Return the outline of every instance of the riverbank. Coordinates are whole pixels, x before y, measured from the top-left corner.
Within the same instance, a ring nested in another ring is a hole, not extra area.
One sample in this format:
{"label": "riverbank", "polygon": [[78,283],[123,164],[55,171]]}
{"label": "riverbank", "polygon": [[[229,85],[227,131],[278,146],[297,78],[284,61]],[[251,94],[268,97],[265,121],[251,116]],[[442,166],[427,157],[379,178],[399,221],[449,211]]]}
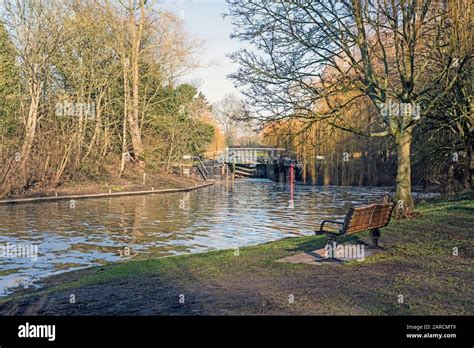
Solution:
{"label": "riverbank", "polygon": [[126,191],[120,190],[113,192],[111,188],[107,193],[81,193],[73,195],[69,194],[63,195],[58,195],[56,192],[54,196],[42,196],[27,198],[0,200],[0,205],[15,204],[38,202],[48,201],[67,200],[92,199],[97,198],[106,198],[137,195],[158,194],[174,193],[183,192],[187,192],[213,185],[212,181],[199,183],[195,181],[193,186],[163,189],[155,189],[154,187],[148,188],[135,188],[135,190]]}
{"label": "riverbank", "polygon": [[[0,300],[0,315],[174,315],[264,314],[343,315],[472,315],[474,311],[473,258],[474,202],[470,194],[459,200],[446,202],[440,201],[424,203],[418,206],[420,216],[415,220],[393,221],[383,231],[381,242],[389,250],[360,262],[355,261],[342,265],[313,265],[277,263],[278,259],[304,251],[309,251],[325,246],[325,237],[317,236],[290,238],[246,248],[172,257],[120,262],[62,274],[46,279],[41,290],[18,290],[11,296]],[[369,236],[365,233],[359,237],[367,241]]]}
{"label": "riverbank", "polygon": [[205,182],[194,178],[149,172],[144,173],[135,169],[129,169],[125,171],[123,176],[119,178],[118,175],[108,172],[108,174],[93,180],[84,179],[67,182],[57,187],[43,187],[31,188],[27,191],[20,194],[8,195],[4,197],[0,197],[0,204],[4,203],[41,200],[42,199],[48,200],[56,198],[63,199],[77,199],[81,197],[88,198],[112,195],[117,195],[136,192],[136,194],[142,192],[152,191],[184,189],[205,184]]}

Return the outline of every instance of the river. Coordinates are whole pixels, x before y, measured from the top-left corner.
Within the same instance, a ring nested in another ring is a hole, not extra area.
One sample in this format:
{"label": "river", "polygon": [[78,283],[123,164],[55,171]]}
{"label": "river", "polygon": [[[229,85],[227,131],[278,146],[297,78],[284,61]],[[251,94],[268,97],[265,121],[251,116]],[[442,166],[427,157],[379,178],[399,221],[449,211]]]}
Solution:
{"label": "river", "polygon": [[[318,224],[323,218],[342,219],[349,206],[380,200],[387,189],[377,188],[296,185],[293,189],[286,185],[266,180],[251,179],[224,184],[218,184],[191,192],[81,200],[34,203],[0,206],[0,245],[4,254],[0,256],[0,295],[7,295],[14,286],[34,286],[39,279],[57,273],[115,261],[135,256],[165,256],[232,248],[258,244],[291,236],[311,235]],[[8,252],[21,247],[31,248],[27,257]]]}

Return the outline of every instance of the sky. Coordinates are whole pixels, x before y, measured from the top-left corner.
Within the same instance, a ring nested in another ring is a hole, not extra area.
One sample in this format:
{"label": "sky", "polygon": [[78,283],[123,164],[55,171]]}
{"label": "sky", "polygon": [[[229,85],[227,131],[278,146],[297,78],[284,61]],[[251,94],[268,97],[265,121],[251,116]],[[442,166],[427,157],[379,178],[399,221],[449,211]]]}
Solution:
{"label": "sky", "polygon": [[233,28],[228,18],[223,18],[222,14],[227,12],[228,4],[223,0],[162,0],[160,7],[165,10],[169,10],[177,14],[183,21],[184,28],[189,36],[194,39],[204,42],[199,54],[196,55],[196,59],[203,64],[203,68],[197,68],[182,78],[180,82],[187,82],[196,83],[199,91],[203,92],[209,102],[215,103],[222,99],[226,94],[232,93],[239,97],[239,91],[234,88],[232,81],[225,77],[237,69],[237,65],[232,63],[226,55],[239,49],[244,44],[237,40],[229,38]]}

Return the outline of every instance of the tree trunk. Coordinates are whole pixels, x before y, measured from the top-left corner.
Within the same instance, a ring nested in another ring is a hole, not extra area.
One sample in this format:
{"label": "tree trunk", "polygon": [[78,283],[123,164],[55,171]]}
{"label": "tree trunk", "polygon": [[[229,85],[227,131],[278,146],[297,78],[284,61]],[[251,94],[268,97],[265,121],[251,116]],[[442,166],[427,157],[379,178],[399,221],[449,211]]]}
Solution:
{"label": "tree trunk", "polygon": [[88,157],[92,151],[93,147],[94,149],[97,141],[97,147],[99,147],[100,143],[100,133],[102,129],[102,99],[104,95],[104,91],[103,93],[102,90],[96,98],[96,112],[94,116],[95,122],[95,126],[93,135],[86,152],[84,159],[88,158]]}
{"label": "tree trunk", "polygon": [[414,204],[411,191],[411,159],[410,157],[411,153],[412,131],[411,129],[407,129],[397,136],[396,138],[398,157],[396,182],[397,184],[395,197],[396,201],[395,213],[395,217],[398,218],[410,217],[413,213],[414,209]]}
{"label": "tree trunk", "polygon": [[[139,77],[138,60],[138,56],[137,56],[132,59],[132,110],[128,113],[129,119],[128,121],[130,129],[131,138],[134,154],[137,160],[140,167],[144,167],[143,157],[142,159],[143,151],[143,146],[139,122]],[[134,55],[138,55],[137,51]]]}
{"label": "tree trunk", "polygon": [[329,160],[328,162],[327,160],[323,162],[324,168],[324,183],[323,181],[324,186],[329,186],[331,183],[331,178],[329,164]]}
{"label": "tree trunk", "polygon": [[36,131],[38,115],[39,102],[42,86],[41,82],[32,81],[30,88],[30,97],[31,97],[29,110],[26,122],[25,123],[25,136],[22,147],[21,152],[21,166],[24,172],[26,169],[26,164],[31,152],[32,145],[36,134]]}
{"label": "tree trunk", "polygon": [[124,110],[123,117],[122,140],[122,152],[120,170],[119,175],[120,179],[125,169],[125,163],[128,158],[127,139],[127,118],[129,114],[129,90],[127,69],[127,65],[124,61],[123,71],[124,93]]}
{"label": "tree trunk", "polygon": [[[307,178],[307,163],[306,154],[304,151],[303,156],[303,167],[302,176],[303,184],[306,184]],[[302,150],[305,151],[307,150]]]}
{"label": "tree trunk", "polygon": [[132,91],[131,112],[129,112],[128,123],[129,123],[131,139],[135,157],[140,168],[143,168],[145,164],[143,158],[143,144],[141,134],[141,128],[139,124],[139,83],[140,79],[139,70],[139,66],[140,46],[142,38],[144,19],[145,21],[145,1],[141,0],[140,3],[140,10],[141,14],[137,24],[136,21],[133,2],[129,0],[129,22],[131,33],[131,50],[130,54]]}
{"label": "tree trunk", "polygon": [[468,191],[472,189],[474,182],[473,183],[474,167],[474,159],[472,155],[472,144],[468,144],[467,149],[467,153],[468,171],[464,187],[464,191]]}

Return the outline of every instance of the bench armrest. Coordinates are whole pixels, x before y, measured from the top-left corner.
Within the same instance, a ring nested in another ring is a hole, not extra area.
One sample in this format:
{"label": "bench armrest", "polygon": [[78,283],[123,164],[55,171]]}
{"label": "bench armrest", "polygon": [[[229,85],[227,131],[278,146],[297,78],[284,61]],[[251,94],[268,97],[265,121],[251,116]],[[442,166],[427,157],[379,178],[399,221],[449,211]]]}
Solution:
{"label": "bench armrest", "polygon": [[328,223],[332,223],[342,225],[344,225],[344,222],[340,222],[332,220],[323,220],[321,223],[319,230],[318,232],[317,230],[316,233],[317,235],[318,233],[319,232],[319,234],[323,233],[324,227],[325,224]]}

